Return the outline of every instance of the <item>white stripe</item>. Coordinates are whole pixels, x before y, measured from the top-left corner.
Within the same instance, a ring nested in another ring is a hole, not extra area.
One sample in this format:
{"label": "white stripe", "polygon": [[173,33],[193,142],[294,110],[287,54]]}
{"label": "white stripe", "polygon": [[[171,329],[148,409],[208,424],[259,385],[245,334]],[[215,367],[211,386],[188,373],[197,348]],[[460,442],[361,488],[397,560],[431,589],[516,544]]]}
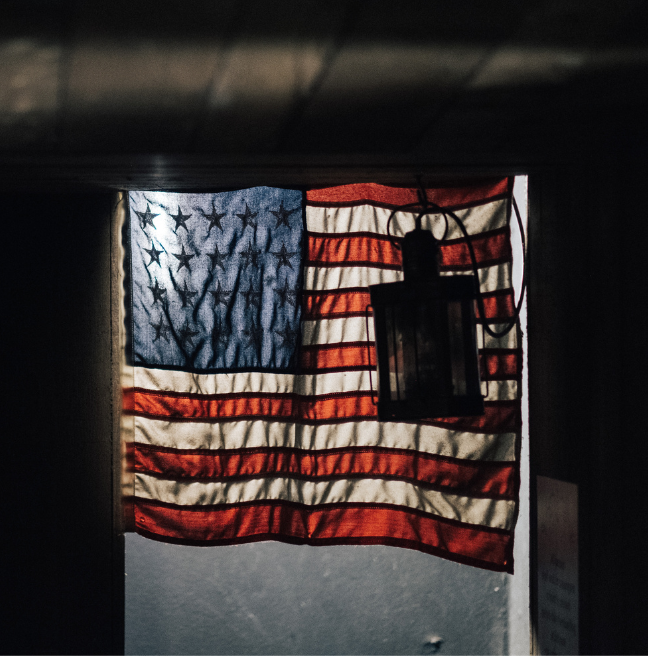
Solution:
{"label": "white stripe", "polygon": [[[477,338],[478,348],[517,348],[517,328],[513,327],[507,334],[501,337],[493,337],[484,331],[482,331],[482,326],[477,326]],[[489,326],[494,332],[499,332],[505,328],[510,324],[493,324]]]}
{"label": "white stripe", "polygon": [[[243,372],[212,374],[196,374],[179,371],[171,371],[136,367],[135,372],[136,386],[150,390],[173,391],[179,393],[216,394],[245,393],[294,393],[308,395],[326,394],[340,392],[356,392],[360,390],[370,390],[369,373],[365,371],[339,372],[308,375],[279,374],[255,372]],[[373,375],[374,385],[377,378]]]}
{"label": "white stripe", "polygon": [[161,479],[138,473],[135,482],[135,496],[185,506],[204,506],[268,500],[281,500],[313,506],[332,503],[383,503],[415,509],[438,516],[471,524],[510,530],[514,512],[515,502],[503,500],[481,499],[445,493],[434,490],[426,490],[405,481],[373,479],[310,481],[282,477],[253,479],[246,481],[222,482],[180,482]]}
{"label": "white stripe", "polygon": [[[308,395],[316,395],[340,392],[353,392],[370,389],[370,382],[376,387],[376,377],[373,373],[370,381],[369,371],[357,371],[326,373],[314,375],[300,375],[253,372],[236,372],[228,374],[198,374],[186,372],[135,367],[134,372],[137,387],[157,391],[210,395],[214,394],[257,393],[294,393]],[[517,398],[517,381],[490,381],[482,383],[482,393],[486,395],[486,400],[503,400]]]}
{"label": "white stripe", "polygon": [[478,275],[480,291],[482,293],[490,292],[512,287],[511,274],[511,266],[509,262],[503,264],[495,265],[478,269]]}
{"label": "white stripe", "polygon": [[[348,342],[374,340],[373,320],[369,318],[369,337],[367,337],[367,323],[364,317],[348,317],[350,318],[327,319],[302,322],[302,343],[307,346],[322,344],[334,344],[342,342]],[[516,348],[517,342],[517,332],[514,327],[505,337],[493,338],[484,332],[485,336],[482,340],[482,329],[478,325],[477,330],[478,348]],[[496,331],[504,328],[507,324],[495,324],[490,327]]]}
{"label": "white stripe", "polygon": [[481,387],[482,393],[487,401],[506,400],[510,400],[517,399],[518,387],[517,381],[511,380],[505,380],[501,381],[487,381],[482,382]]}
{"label": "white stripe", "polygon": [[[383,236],[387,234],[387,223],[392,210],[367,205],[333,208],[306,206],[306,224],[309,231],[323,233],[373,232]],[[472,235],[502,227],[507,225],[507,201],[503,199],[455,212],[465,225],[468,233]],[[409,212],[397,212],[391,222],[390,233],[394,236],[402,237],[405,233],[414,229],[414,218],[416,214]],[[432,229],[437,239],[443,237],[445,222],[441,215],[430,215],[422,218],[423,229]],[[448,216],[448,232],[445,238],[452,239],[463,237],[462,233],[454,220]]]}
{"label": "white stripe", "polygon": [[321,344],[334,344],[342,342],[352,342],[374,340],[374,330],[373,321],[370,316],[368,323],[369,332],[367,334],[367,322],[364,317],[348,317],[350,318],[324,319],[302,322],[302,342],[305,346]]}
{"label": "white stripe", "polygon": [[276,447],[298,448],[308,450],[320,450],[351,447],[372,447],[395,448],[419,451],[424,453],[469,460],[500,461],[515,461],[515,433],[488,434],[454,431],[434,426],[372,421],[313,426],[256,420],[216,423],[186,422],[171,422],[135,416],[135,441],[144,444],[179,449],[207,449],[211,450]]}
{"label": "white stripe", "polygon": [[[381,269],[367,266],[347,267],[322,267],[306,266],[304,270],[304,290],[331,291],[353,287],[366,287],[370,285],[401,281],[404,277],[401,270]],[[478,269],[480,289],[483,293],[511,287],[510,264],[500,264]],[[462,272],[456,275],[465,275],[469,272]]]}

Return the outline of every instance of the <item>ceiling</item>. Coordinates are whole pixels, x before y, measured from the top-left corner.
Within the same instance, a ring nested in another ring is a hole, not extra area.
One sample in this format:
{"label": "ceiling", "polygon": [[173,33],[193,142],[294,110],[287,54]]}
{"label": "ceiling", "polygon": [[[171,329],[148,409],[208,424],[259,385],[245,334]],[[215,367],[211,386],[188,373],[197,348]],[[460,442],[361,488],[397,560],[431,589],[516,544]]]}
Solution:
{"label": "ceiling", "polygon": [[277,178],[307,183],[358,178],[394,179],[413,170],[434,175],[453,170],[520,172],[530,165],[639,152],[648,145],[645,116],[648,105],[648,4],[641,0],[537,1],[311,0],[136,1],[3,0],[0,28],[0,185],[7,188],[31,183],[185,188],[217,183],[224,186]]}

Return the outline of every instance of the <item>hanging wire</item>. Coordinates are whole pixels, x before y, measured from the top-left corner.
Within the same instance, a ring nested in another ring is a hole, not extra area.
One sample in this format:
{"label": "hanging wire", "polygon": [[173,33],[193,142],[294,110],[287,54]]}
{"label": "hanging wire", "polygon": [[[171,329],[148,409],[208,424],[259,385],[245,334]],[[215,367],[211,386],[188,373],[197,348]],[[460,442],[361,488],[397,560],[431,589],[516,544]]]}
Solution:
{"label": "hanging wire", "polygon": [[373,308],[371,304],[367,304],[365,310],[365,319],[367,339],[366,343],[367,347],[367,353],[369,370],[369,379],[371,394],[371,398],[373,405],[377,405],[377,403],[374,399],[375,393],[373,388],[371,368],[371,345],[369,337],[369,308]]}
{"label": "hanging wire", "polygon": [[[486,382],[486,392],[485,397],[486,399],[489,395],[489,391],[490,389],[489,384],[490,378],[486,377],[485,381],[480,381],[483,382],[481,383]],[[481,325],[482,331],[482,345],[486,346],[485,345],[484,325],[486,324],[482,323]]]}
{"label": "hanging wire", "polygon": [[[419,202],[406,204],[395,208],[390,215],[387,224],[387,234],[393,246],[400,250],[400,245],[391,234],[390,229],[391,222],[397,212],[417,208],[421,208],[416,218],[416,226],[420,227],[421,218],[426,215],[433,214],[442,214],[446,222],[446,228],[443,237],[440,241],[445,241],[448,230],[448,215],[452,218],[459,228],[464,238],[469,252],[473,274],[478,282],[479,277],[476,259],[471,239],[461,219],[453,212],[436,204],[428,199],[419,174],[417,180],[419,187],[417,191]],[[492,338],[499,338],[509,333],[517,324],[526,291],[526,246],[525,235],[521,217],[515,198],[511,196],[512,204],[519,227],[522,244],[522,254],[523,272],[520,296],[511,321],[502,330],[496,331],[490,328],[489,324],[499,324],[503,322],[496,320],[487,320],[484,307],[483,296],[478,284],[477,304],[483,327]]]}

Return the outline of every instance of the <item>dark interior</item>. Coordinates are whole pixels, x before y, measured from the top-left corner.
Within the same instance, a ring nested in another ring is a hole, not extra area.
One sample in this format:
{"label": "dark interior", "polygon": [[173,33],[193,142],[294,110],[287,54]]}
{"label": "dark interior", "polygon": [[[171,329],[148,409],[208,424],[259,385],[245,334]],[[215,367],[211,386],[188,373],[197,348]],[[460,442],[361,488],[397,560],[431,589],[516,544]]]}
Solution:
{"label": "dark interior", "polygon": [[648,129],[648,4],[640,0],[478,1],[222,0],[209,2],[54,0],[4,0],[0,14],[0,183],[4,257],[3,378],[5,463],[2,540],[4,621],[0,647],[4,653],[123,653],[123,545],[119,505],[117,345],[115,231],[110,218],[116,189],[218,189],[256,185],[326,185],[364,181],[412,185],[418,173],[428,183],[478,176],[527,173],[530,193],[528,277],[529,392],[532,481],[537,473],[579,485],[580,646],[582,654],[646,653],[645,534],[645,412],[646,196]]}

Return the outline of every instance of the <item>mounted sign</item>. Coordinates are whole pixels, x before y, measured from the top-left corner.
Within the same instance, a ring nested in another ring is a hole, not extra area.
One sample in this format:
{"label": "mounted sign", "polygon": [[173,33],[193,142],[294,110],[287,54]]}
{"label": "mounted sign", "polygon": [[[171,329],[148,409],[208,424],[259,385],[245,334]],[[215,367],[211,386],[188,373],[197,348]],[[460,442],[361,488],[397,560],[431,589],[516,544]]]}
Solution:
{"label": "mounted sign", "polygon": [[578,654],[578,485],[537,475],[537,654]]}

